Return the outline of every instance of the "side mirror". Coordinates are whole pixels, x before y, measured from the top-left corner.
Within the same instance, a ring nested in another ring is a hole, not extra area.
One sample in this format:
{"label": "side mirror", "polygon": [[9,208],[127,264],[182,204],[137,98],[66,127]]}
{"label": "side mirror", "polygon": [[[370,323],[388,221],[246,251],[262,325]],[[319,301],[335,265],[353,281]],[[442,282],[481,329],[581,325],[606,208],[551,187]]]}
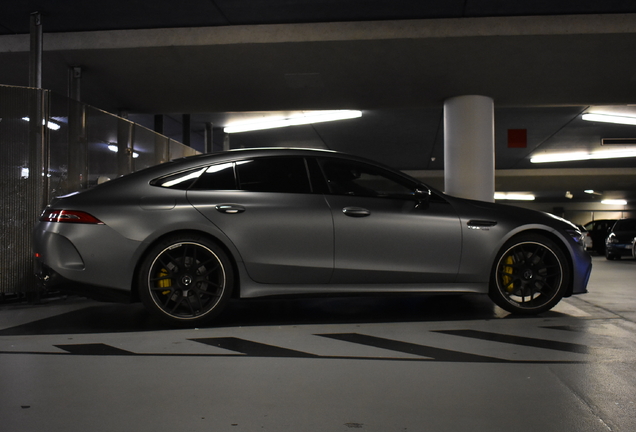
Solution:
{"label": "side mirror", "polygon": [[415,208],[424,209],[428,208],[430,200],[431,192],[429,188],[424,185],[420,185],[414,190],[413,196],[416,202]]}

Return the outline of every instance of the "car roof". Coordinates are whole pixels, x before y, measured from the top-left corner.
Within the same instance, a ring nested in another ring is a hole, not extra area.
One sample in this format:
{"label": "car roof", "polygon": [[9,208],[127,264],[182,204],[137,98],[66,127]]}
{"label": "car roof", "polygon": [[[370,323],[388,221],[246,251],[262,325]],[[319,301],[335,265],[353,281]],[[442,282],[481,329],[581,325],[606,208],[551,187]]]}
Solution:
{"label": "car roof", "polygon": [[358,156],[324,149],[291,148],[283,147],[269,147],[265,148],[234,149],[222,152],[195,155],[172,160],[161,164],[152,166],[120,177],[96,186],[91,189],[101,189],[114,187],[122,182],[148,182],[162,176],[212,164],[235,161],[253,157],[284,156],[302,156],[325,157],[333,157],[366,163],[394,171],[406,178],[412,179],[406,174],[378,162]]}

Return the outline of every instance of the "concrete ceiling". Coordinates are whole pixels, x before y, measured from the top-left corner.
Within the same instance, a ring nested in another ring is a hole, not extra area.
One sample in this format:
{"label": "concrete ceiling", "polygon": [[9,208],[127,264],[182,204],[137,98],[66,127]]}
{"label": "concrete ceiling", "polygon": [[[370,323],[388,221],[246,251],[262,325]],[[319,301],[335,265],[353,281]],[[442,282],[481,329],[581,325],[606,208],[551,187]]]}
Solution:
{"label": "concrete ceiling", "polygon": [[[43,87],[66,95],[70,66],[82,67],[81,100],[114,113],[127,112],[130,118],[152,128],[153,114],[166,114],[166,134],[181,140],[181,114],[192,114],[193,146],[201,148],[204,121],[222,127],[238,119],[267,116],[270,112],[324,109],[362,109],[361,119],[231,135],[233,148],[278,145],[328,148],[366,156],[413,173],[438,186],[443,166],[443,102],[456,95],[482,94],[495,100],[497,189],[533,191],[545,200],[559,200],[569,190],[581,201],[599,198],[583,193],[584,189],[602,190],[607,196],[636,199],[636,158],[563,163],[538,166],[529,163],[530,154],[560,151],[592,151],[600,149],[601,138],[636,138],[636,127],[584,122],[580,114],[591,111],[636,113],[636,23],[636,1],[500,1],[496,0],[400,1],[370,0],[207,0],[67,1],[40,0],[5,3],[0,8],[0,84],[28,86],[29,14],[35,11],[41,12],[44,34]],[[507,130],[527,129],[527,148],[508,148]]]}

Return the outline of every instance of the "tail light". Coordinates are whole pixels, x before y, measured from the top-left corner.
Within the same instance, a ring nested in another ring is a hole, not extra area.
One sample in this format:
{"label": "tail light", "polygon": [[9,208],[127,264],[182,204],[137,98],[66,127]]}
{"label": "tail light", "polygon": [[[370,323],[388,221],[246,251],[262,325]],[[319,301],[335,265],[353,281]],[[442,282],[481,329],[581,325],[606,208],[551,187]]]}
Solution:
{"label": "tail light", "polygon": [[39,220],[43,222],[77,223],[88,224],[104,224],[100,220],[89,214],[83,211],[52,209],[45,209]]}

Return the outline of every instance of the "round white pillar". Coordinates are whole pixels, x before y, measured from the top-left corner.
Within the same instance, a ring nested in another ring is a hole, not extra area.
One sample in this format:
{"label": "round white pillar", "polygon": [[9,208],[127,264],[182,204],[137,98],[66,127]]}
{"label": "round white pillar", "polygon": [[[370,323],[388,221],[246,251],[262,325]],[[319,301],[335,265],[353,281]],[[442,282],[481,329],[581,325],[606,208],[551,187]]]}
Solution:
{"label": "round white pillar", "polygon": [[444,163],[445,193],[454,196],[490,202],[494,202],[494,158],[494,103],[492,98],[476,95],[467,95],[447,99],[444,104]]}

